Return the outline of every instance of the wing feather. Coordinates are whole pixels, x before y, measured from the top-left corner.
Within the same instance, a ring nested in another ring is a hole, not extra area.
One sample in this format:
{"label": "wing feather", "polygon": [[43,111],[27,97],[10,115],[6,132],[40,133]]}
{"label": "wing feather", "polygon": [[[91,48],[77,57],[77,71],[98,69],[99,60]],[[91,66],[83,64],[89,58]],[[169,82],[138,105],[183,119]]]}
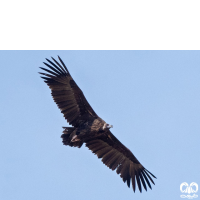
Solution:
{"label": "wing feather", "polygon": [[[50,65],[44,62],[43,62],[44,64],[53,70],[58,72],[58,74],[62,74],[66,72],[55,65],[53,62],[46,58],[47,61],[48,61],[53,67],[50,66]],[[53,68],[54,67],[54,68]]]}
{"label": "wing feather", "polygon": [[96,155],[97,153],[98,158],[102,158],[106,153],[112,149],[112,147],[108,146],[104,148],[98,151],[97,151]]}
{"label": "wing feather", "polygon": [[112,165],[114,164],[118,157],[117,152],[114,150],[113,149],[114,152],[111,157],[108,157],[110,158],[106,161],[105,162],[107,166],[111,169],[112,169]]}
{"label": "wing feather", "polygon": [[138,170],[136,170],[136,178],[138,187],[140,192],[142,192],[142,189],[140,181],[139,176]]}
{"label": "wing feather", "polygon": [[[145,168],[144,172],[148,177],[155,186],[155,184],[154,182],[148,173],[147,172]],[[155,177],[155,176],[154,175],[154,177]]]}
{"label": "wing feather", "polygon": [[142,174],[145,179],[145,180],[148,185],[150,189],[152,189],[151,186],[151,185],[146,175],[142,170],[141,172]]}
{"label": "wing feather", "polygon": [[147,189],[143,176],[143,175],[140,171],[140,178],[142,182],[142,184],[145,190],[147,191]]}
{"label": "wing feather", "polygon": [[116,152],[115,151],[114,149],[111,149],[111,151],[107,153],[107,154],[103,156],[102,162],[106,164],[106,166],[108,162],[109,163],[110,158],[112,158]]}

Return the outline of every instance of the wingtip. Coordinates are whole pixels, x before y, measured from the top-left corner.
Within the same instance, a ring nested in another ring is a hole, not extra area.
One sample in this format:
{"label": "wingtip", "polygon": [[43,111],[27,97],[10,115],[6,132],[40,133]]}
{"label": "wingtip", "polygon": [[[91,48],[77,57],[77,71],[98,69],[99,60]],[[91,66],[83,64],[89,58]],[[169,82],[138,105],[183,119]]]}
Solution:
{"label": "wingtip", "polygon": [[146,171],[150,174],[156,179],[158,178],[145,168],[145,172]]}
{"label": "wingtip", "polygon": [[65,66],[62,60],[59,55],[57,55],[59,60],[60,60],[61,63]]}

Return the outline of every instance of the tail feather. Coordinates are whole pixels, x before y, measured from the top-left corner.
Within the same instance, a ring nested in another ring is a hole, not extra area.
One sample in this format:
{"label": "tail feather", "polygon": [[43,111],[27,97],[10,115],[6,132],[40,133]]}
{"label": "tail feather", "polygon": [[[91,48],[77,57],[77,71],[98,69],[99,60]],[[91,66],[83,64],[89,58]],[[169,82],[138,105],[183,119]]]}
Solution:
{"label": "tail feather", "polygon": [[63,133],[65,133],[61,135],[61,138],[64,140],[62,141],[64,145],[67,145],[72,147],[76,147],[80,148],[82,146],[83,142],[81,141],[71,142],[71,141],[73,137],[76,133],[75,128],[73,127],[63,127],[64,129]]}

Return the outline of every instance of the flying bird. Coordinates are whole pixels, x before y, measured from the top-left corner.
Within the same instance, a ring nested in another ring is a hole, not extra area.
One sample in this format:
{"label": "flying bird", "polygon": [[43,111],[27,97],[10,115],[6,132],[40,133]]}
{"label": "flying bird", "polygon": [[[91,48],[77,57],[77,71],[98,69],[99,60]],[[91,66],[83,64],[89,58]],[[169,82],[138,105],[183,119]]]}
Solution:
{"label": "flying bird", "polygon": [[63,114],[67,122],[73,127],[63,127],[64,129],[63,133],[61,136],[63,144],[68,146],[80,148],[84,143],[92,152],[98,156],[105,165],[111,169],[116,171],[120,175],[124,182],[127,182],[129,188],[131,181],[134,193],[136,189],[136,181],[140,192],[142,192],[142,185],[147,192],[147,184],[151,190],[151,183],[155,184],[152,178],[157,178],[143,166],[128,148],[123,145],[111,132],[110,130],[113,126],[107,123],[97,115],[86,99],[82,91],[73,79],[64,63],[58,55],[59,62],[52,57],[52,60],[46,59],[48,63],[43,62],[48,68],[39,67],[46,72],[45,73],[41,73],[45,83],[50,87],[53,99]]}

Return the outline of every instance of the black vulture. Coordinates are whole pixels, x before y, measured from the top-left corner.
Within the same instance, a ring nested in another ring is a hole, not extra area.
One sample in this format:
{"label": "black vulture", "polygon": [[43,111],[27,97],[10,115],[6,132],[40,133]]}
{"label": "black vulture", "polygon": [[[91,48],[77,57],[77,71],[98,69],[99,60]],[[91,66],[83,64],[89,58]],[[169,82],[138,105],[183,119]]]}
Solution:
{"label": "black vulture", "polygon": [[126,147],[111,133],[110,129],[113,126],[108,124],[96,114],[86,99],[83,93],[76,83],[73,79],[64,63],[58,55],[59,62],[52,57],[52,60],[46,59],[48,63],[43,63],[49,68],[47,69],[40,67],[40,68],[48,73],[41,73],[45,83],[49,86],[53,98],[67,121],[73,127],[63,127],[64,129],[63,133],[61,136],[64,145],[80,148],[83,143],[95,154],[101,159],[103,163],[111,169],[116,171],[120,175],[124,182],[127,182],[129,188],[131,181],[134,193],[136,190],[136,181],[140,192],[142,192],[142,184],[145,190],[147,190],[147,185],[151,188],[150,182],[154,183],[152,177],[157,178],[145,168],[143,166],[127,147]]}

